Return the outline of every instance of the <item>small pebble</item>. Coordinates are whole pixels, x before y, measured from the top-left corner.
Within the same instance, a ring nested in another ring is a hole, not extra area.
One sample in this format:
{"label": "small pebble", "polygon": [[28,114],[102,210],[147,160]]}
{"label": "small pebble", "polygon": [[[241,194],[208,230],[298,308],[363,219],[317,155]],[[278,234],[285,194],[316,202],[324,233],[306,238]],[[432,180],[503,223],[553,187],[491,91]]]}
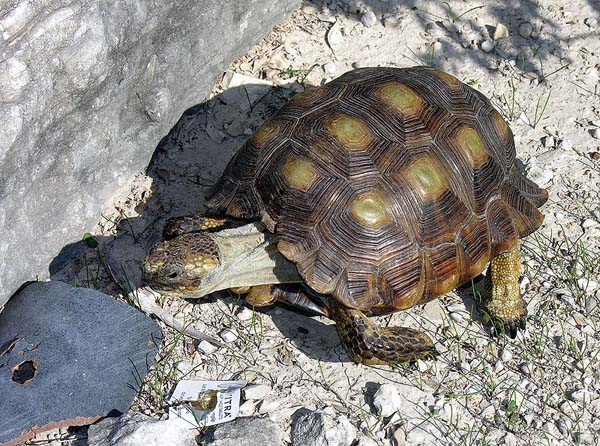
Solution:
{"label": "small pebble", "polygon": [[511,360],[513,356],[511,352],[508,350],[504,349],[501,354],[501,359],[503,362],[507,362]]}
{"label": "small pebble", "polygon": [[494,43],[490,40],[488,39],[483,42],[482,41],[481,48],[482,50],[487,53],[491,52],[494,48]]}
{"label": "small pebble", "polygon": [[198,345],[198,349],[207,354],[210,354],[216,351],[217,347],[205,340],[202,340]]}
{"label": "small pebble", "polygon": [[573,437],[576,442],[576,444],[582,444],[591,446],[596,445],[597,445],[596,438],[591,432],[582,432],[578,431],[574,433],[573,432]]}
{"label": "small pebble", "polygon": [[383,19],[383,23],[384,27],[389,28],[396,28],[399,26],[400,22],[398,18],[394,17],[386,17]]}
{"label": "small pebble", "polygon": [[237,314],[237,318],[242,321],[246,321],[252,319],[254,312],[250,309],[246,307],[243,307]]}
{"label": "small pebble", "polygon": [[494,41],[496,41],[509,36],[509,32],[506,26],[499,22],[496,26],[493,37]]}
{"label": "small pebble", "polygon": [[261,400],[267,397],[271,393],[271,389],[269,386],[262,384],[254,384],[244,387],[242,390],[243,395],[246,400]]}
{"label": "small pebble", "polygon": [[528,22],[524,22],[519,25],[519,27],[518,31],[520,36],[527,39],[528,38],[532,36],[533,30],[532,24]]}
{"label": "small pebble", "polygon": [[306,14],[315,14],[319,12],[318,8],[315,6],[311,4],[307,4],[302,7],[302,11]]}
{"label": "small pebble", "polygon": [[364,13],[361,17],[361,21],[366,27],[370,27],[374,25],[377,21],[377,18],[373,11],[369,10],[368,11]]}
{"label": "small pebble", "polygon": [[361,1],[352,0],[354,1],[347,2],[349,3],[348,8],[349,12],[353,14],[361,14],[366,12],[366,8],[364,3]]}
{"label": "small pebble", "polygon": [[428,370],[429,366],[429,365],[427,362],[420,359],[418,361],[417,359],[416,365],[417,369],[421,372]]}
{"label": "small pebble", "polygon": [[561,419],[556,422],[556,425],[558,429],[561,434],[566,436],[568,433],[568,429],[567,425],[564,420]]}
{"label": "small pebble", "polygon": [[588,27],[593,29],[597,27],[598,25],[598,20],[596,19],[597,18],[592,17],[584,19],[584,22]]}
{"label": "small pebble", "polygon": [[542,429],[551,436],[557,436],[557,434],[558,434],[556,425],[553,423],[548,421],[543,425]]}
{"label": "small pebble", "polygon": [[256,404],[254,401],[248,400],[241,404],[239,408],[239,414],[242,416],[249,416],[254,414],[256,410]]}
{"label": "small pebble", "polygon": [[396,429],[393,434],[393,445],[396,446],[405,446],[406,444],[406,434],[404,430],[405,429],[401,427],[397,429]]}
{"label": "small pebble", "polygon": [[387,383],[380,386],[373,398],[373,404],[376,409],[379,416],[386,418],[394,414],[400,406],[402,401],[396,388],[393,384]]}
{"label": "small pebble", "polygon": [[447,310],[450,312],[465,312],[466,310],[465,305],[462,303],[460,303],[456,302],[458,303],[453,303],[447,306]]}
{"label": "small pebble", "polygon": [[549,135],[546,136],[541,138],[543,146],[547,148],[551,148],[555,146],[555,140],[553,136]]}
{"label": "small pebble", "polygon": [[475,44],[479,43],[482,39],[483,41],[483,37],[480,32],[475,31],[471,31],[471,32],[467,34],[467,40]]}
{"label": "small pebble", "polygon": [[593,128],[589,130],[589,134],[595,139],[600,139],[600,132],[598,128]]}
{"label": "small pebble", "polygon": [[530,71],[523,74],[523,77],[530,80],[539,80],[539,77],[537,73],[533,72]]}
{"label": "small pebble", "polygon": [[232,330],[228,329],[225,329],[220,332],[219,336],[226,342],[231,342],[235,341],[238,337],[237,333]]}
{"label": "small pebble", "polygon": [[332,75],[336,73],[336,70],[337,68],[335,64],[330,62],[331,63],[326,63],[323,67],[324,72],[329,75]]}
{"label": "small pebble", "polygon": [[513,434],[509,432],[509,433],[506,434],[504,438],[504,444],[507,446],[517,446],[518,444],[517,439],[514,434]]}
{"label": "small pebble", "polygon": [[495,365],[494,368],[494,372],[497,373],[503,370],[504,368],[503,362],[499,360],[498,360]]}
{"label": "small pebble", "polygon": [[192,364],[190,361],[183,360],[175,362],[175,366],[177,370],[181,375],[185,375],[189,373],[192,369]]}
{"label": "small pebble", "polygon": [[364,435],[362,435],[359,437],[358,444],[357,442],[356,446],[378,446],[378,443],[374,440]]}
{"label": "small pebble", "polygon": [[494,406],[490,404],[481,411],[481,416],[486,419],[491,420],[493,419],[496,411],[495,410]]}
{"label": "small pebble", "polygon": [[585,277],[583,277],[577,280],[578,287],[582,290],[585,290],[586,292],[593,291],[598,287],[598,283]]}
{"label": "small pebble", "polygon": [[583,403],[586,402],[590,402],[591,398],[590,392],[584,389],[580,389],[582,390],[578,390],[571,393],[570,398],[572,401],[577,402]]}
{"label": "small pebble", "polygon": [[527,375],[531,375],[533,368],[531,364],[529,363],[524,363],[520,365],[519,369],[523,374]]}
{"label": "small pebble", "polygon": [[463,320],[463,317],[461,313],[455,312],[451,312],[449,315],[451,319],[455,321],[455,322],[459,322]]}
{"label": "small pebble", "polygon": [[342,27],[339,21],[334,23],[329,30],[326,35],[326,39],[327,43],[334,52],[338,49],[344,38],[342,32]]}
{"label": "small pebble", "polygon": [[517,119],[521,121],[525,124],[530,126],[531,124],[530,120],[524,112],[521,112],[517,117]]}

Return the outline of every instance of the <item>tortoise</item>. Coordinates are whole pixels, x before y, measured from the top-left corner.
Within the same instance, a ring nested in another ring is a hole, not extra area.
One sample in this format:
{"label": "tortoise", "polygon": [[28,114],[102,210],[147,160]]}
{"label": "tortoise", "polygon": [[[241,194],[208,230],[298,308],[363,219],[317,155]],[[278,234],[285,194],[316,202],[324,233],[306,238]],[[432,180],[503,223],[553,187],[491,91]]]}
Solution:
{"label": "tortoise", "polygon": [[164,227],[165,240],[153,247],[143,265],[144,281],[160,291],[193,299],[226,288],[248,293],[247,302],[259,306],[282,301],[329,316],[335,323],[342,342],[354,362],[369,364],[395,364],[434,356],[434,342],[424,333],[405,327],[380,328],[368,317],[403,310],[439,297],[482,273],[488,264],[481,307],[497,331],[515,337],[518,328],[525,328],[526,306],[519,289],[520,262],[519,239],[533,233],[545,219],[538,209],[547,199],[547,192],[525,177],[517,166],[514,139],[508,124],[485,96],[449,74],[427,67],[397,68],[357,68],[321,86],[297,94],[255,132],[231,160],[209,196],[206,215],[171,218]]}

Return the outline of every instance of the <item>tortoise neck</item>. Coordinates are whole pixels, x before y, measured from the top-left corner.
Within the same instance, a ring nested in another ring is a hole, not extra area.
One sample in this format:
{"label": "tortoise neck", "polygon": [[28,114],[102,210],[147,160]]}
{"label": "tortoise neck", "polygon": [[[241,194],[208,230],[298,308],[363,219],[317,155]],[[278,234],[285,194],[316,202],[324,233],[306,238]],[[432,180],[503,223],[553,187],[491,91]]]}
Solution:
{"label": "tortoise neck", "polygon": [[210,234],[218,246],[220,258],[220,266],[205,276],[197,294],[191,297],[201,297],[212,292],[231,288],[270,284],[302,282],[294,264],[283,257],[272,242],[273,235],[267,232],[261,224],[253,223],[247,225]]}

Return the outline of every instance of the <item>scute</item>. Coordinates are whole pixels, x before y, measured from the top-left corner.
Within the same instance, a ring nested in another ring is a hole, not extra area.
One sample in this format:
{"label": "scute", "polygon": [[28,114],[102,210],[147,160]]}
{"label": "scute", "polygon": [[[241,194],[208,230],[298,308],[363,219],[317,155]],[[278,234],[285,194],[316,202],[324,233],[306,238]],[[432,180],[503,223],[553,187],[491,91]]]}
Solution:
{"label": "scute", "polygon": [[279,252],[295,263],[305,282],[317,292],[330,294],[347,306],[378,314],[409,307],[447,292],[483,271],[491,257],[515,247],[519,238],[529,234],[542,224],[543,217],[537,208],[547,200],[547,194],[516,169],[514,140],[508,124],[483,95],[450,75],[427,67],[401,68],[375,68],[353,70],[328,83],[295,96],[245,144],[228,166],[207,205],[215,212],[254,220],[266,213],[274,222]]}

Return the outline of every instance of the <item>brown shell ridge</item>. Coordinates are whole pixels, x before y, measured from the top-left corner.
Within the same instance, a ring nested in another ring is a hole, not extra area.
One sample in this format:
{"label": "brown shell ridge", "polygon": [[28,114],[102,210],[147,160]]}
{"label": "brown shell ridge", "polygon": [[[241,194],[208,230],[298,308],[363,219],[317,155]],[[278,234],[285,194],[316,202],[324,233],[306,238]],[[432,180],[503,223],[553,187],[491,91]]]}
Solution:
{"label": "brown shell ridge", "polygon": [[546,189],[541,188],[523,174],[516,164],[514,164],[509,173],[508,179],[511,185],[521,192],[533,205],[539,208],[545,204],[548,199],[548,193]]}
{"label": "brown shell ridge", "polygon": [[530,235],[541,226],[544,220],[544,215],[538,209],[534,203],[518,189],[511,185],[507,180],[501,188],[501,195],[511,215],[520,238]]}

